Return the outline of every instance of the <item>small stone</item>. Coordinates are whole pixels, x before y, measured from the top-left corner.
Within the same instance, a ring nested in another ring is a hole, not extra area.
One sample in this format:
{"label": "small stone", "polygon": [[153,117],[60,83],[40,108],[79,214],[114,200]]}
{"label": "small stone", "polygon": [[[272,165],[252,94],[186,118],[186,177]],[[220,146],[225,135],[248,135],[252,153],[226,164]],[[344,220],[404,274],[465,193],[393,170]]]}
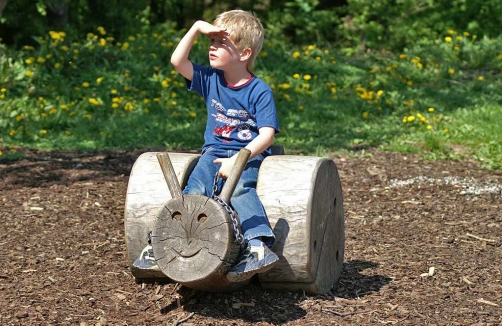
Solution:
{"label": "small stone", "polygon": [[29,312],[24,311],[20,311],[16,313],[15,316],[15,317],[19,319],[23,318],[27,318],[29,316],[28,313]]}

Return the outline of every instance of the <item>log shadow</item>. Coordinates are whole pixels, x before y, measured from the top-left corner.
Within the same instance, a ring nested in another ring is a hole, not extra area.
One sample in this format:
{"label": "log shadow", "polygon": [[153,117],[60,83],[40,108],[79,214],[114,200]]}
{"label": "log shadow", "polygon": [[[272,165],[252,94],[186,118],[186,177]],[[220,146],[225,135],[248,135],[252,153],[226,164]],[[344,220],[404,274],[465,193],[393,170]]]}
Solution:
{"label": "log shadow", "polygon": [[217,319],[232,324],[239,321],[255,323],[267,323],[275,325],[279,325],[300,319],[305,317],[307,313],[300,305],[305,298],[304,292],[267,291],[262,289],[256,278],[254,278],[252,283],[244,288],[234,292],[216,293],[206,292],[193,290],[183,287],[179,290],[180,300],[162,308],[160,314],[167,314],[178,307],[178,303],[182,305],[184,311],[194,313],[201,316]]}
{"label": "log shadow", "polygon": [[338,297],[349,299],[357,299],[378,291],[384,286],[390,283],[391,279],[384,275],[366,275],[359,273],[366,269],[372,269],[377,268],[379,264],[371,261],[353,260],[352,261],[344,262],[342,272],[339,281],[331,291],[332,294]]}

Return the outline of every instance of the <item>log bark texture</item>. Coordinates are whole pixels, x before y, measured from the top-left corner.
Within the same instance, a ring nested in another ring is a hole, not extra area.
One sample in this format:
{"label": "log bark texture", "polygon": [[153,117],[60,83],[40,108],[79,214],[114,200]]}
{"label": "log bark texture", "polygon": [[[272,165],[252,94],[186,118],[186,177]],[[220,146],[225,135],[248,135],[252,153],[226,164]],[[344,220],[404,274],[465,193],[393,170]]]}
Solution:
{"label": "log bark texture", "polygon": [[336,164],[328,158],[293,156],[271,156],[264,161],[260,169],[257,190],[275,234],[276,242],[272,249],[280,256],[280,263],[266,274],[260,274],[260,282],[264,288],[284,290],[303,290],[310,293],[324,293],[330,290],[339,278],[342,269],[344,253],[344,217],[342,191]]}
{"label": "log bark texture", "polygon": [[[148,232],[152,231],[158,214],[165,203],[171,199],[171,195],[165,180],[157,158],[157,152],[148,152],[139,156],[132,168],[129,179],[126,197],[124,217],[125,231],[127,251],[127,258],[129,262],[133,276],[139,279],[158,278],[165,278],[166,276],[160,272],[139,270],[132,267],[132,264],[147,244],[147,238]],[[171,153],[169,155],[180,185],[184,187],[199,158],[199,154]]]}

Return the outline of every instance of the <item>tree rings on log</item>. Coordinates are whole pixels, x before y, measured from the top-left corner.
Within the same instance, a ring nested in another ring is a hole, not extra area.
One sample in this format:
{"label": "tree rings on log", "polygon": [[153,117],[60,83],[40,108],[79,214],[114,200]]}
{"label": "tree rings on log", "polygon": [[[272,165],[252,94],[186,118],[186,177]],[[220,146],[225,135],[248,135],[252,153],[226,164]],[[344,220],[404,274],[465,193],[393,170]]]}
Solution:
{"label": "tree rings on log", "polygon": [[166,203],[157,216],[157,221],[153,230],[152,239],[152,246],[157,262],[163,273],[171,279],[188,287],[208,291],[224,291],[229,289],[234,289],[242,284],[231,283],[227,281],[226,276],[228,269],[236,263],[239,256],[240,246],[236,243],[231,219],[225,209],[213,199],[199,195],[184,195],[179,198],[175,198]]}

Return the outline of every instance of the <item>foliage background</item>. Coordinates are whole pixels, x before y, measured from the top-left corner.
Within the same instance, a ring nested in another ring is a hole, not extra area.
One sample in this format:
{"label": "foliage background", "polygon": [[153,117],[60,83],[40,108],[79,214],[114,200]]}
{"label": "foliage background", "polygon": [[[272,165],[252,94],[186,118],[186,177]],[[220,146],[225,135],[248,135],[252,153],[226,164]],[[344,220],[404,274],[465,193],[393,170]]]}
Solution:
{"label": "foliage background", "polygon": [[[400,151],[423,151],[426,158],[474,157],[488,167],[502,167],[502,145],[499,127],[502,123],[502,36],[502,2],[497,0],[422,0],[346,0],[263,0],[259,1],[159,0],[66,1],[62,0],[12,1],[0,0],[0,140],[6,147],[25,146],[30,147],[91,149],[113,147],[165,146],[169,148],[198,149],[201,145],[205,111],[200,99],[185,90],[183,79],[168,64],[171,53],[187,27],[200,18],[211,21],[220,11],[237,7],[257,12],[266,27],[267,38],[255,73],[274,88],[282,129],[277,139],[289,152],[321,155],[334,150],[347,149],[351,150],[377,146]],[[192,53],[192,60],[205,63],[207,43],[201,38]],[[4,148],[0,155],[12,155]]]}

